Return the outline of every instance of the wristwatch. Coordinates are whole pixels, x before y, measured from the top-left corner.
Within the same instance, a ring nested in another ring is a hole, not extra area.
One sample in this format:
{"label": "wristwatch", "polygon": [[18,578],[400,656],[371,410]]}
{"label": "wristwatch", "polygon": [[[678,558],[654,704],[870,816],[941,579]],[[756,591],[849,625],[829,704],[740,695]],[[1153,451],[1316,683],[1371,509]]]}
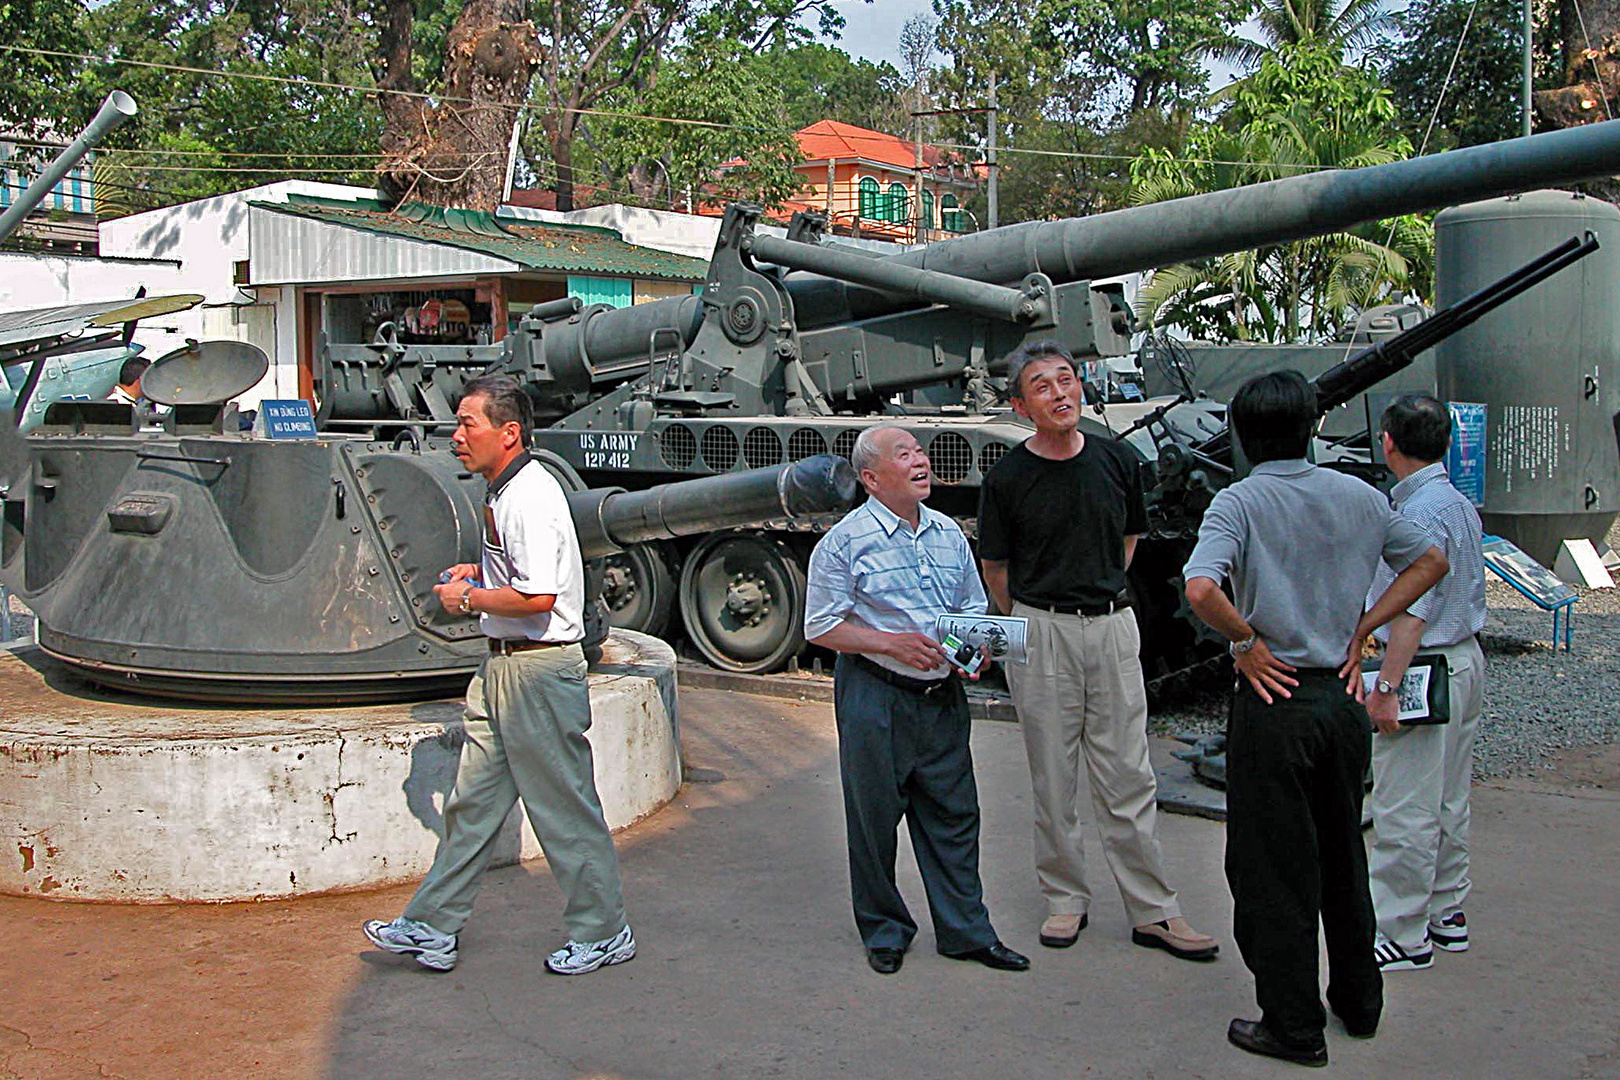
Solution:
{"label": "wristwatch", "polygon": [[1392,694],[1395,690],[1395,686],[1385,679],[1381,677],[1375,681],[1375,692],[1383,694]]}
{"label": "wristwatch", "polygon": [[1229,653],[1235,657],[1249,653],[1258,640],[1258,632],[1251,631],[1250,636],[1242,641],[1229,643]]}
{"label": "wristwatch", "polygon": [[459,599],[458,610],[462,615],[470,615],[474,614],[470,598],[475,586],[469,585],[467,589],[463,591]]}

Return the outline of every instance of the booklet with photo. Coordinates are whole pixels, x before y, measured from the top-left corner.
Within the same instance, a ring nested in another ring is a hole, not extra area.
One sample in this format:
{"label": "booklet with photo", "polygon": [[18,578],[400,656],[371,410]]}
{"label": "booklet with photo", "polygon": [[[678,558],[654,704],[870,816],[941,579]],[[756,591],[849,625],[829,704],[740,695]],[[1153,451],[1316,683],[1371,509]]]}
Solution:
{"label": "booklet with photo", "polygon": [[[1399,700],[1397,719],[1402,725],[1443,724],[1449,722],[1449,671],[1445,655],[1418,653],[1412,660],[1396,692]],[[1362,676],[1365,692],[1370,695],[1374,690],[1382,660],[1376,657],[1363,660]]]}
{"label": "booklet with photo", "polygon": [[973,614],[944,613],[936,618],[935,638],[943,643],[948,635],[976,648],[988,644],[991,661],[1022,664],[1027,662],[1027,632],[1028,620],[1024,618]]}

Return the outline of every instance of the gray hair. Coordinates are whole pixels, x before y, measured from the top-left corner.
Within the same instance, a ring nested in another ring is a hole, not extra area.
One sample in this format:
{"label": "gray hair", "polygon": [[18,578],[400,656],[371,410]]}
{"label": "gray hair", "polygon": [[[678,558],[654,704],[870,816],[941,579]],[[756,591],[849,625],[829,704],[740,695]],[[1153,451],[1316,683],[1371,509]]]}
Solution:
{"label": "gray hair", "polygon": [[1024,369],[1030,364],[1038,360],[1055,359],[1065,362],[1078,377],[1079,369],[1070,351],[1057,341],[1046,339],[1025,344],[1014,350],[1006,359],[1006,375],[1008,390],[1011,397],[1022,399],[1024,395],[1021,380]]}
{"label": "gray hair", "polygon": [[907,430],[897,422],[887,421],[868,427],[861,431],[851,452],[851,462],[858,474],[863,471],[874,468],[881,457],[881,452],[877,438],[878,433],[889,430],[900,431]]}

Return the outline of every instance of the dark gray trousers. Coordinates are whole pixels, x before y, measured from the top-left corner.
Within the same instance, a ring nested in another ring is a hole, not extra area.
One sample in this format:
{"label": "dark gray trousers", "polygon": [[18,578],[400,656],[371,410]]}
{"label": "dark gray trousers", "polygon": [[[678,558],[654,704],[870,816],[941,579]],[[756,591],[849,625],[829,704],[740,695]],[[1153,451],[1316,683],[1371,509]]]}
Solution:
{"label": "dark gray trousers", "polygon": [[835,706],[848,841],[853,911],[864,946],[906,949],[918,930],[895,883],[898,824],[904,817],[910,832],[933,919],[937,948],[944,953],[965,953],[997,941],[984,904],[978,868],[979,811],[969,743],[970,721],[965,693],[957,679],[947,689],[926,695],[886,683],[843,654],[836,665]]}

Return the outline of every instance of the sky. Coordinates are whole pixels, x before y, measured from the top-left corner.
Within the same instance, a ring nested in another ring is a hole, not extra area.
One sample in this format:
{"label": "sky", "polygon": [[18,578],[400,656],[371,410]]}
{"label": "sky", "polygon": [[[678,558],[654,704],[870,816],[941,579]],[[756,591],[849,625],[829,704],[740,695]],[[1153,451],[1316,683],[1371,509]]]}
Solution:
{"label": "sky", "polygon": [[[933,16],[932,0],[873,0],[872,4],[858,0],[835,0],[833,5],[846,19],[846,27],[836,45],[853,56],[877,63],[888,62],[898,70],[902,67],[899,55],[899,34],[906,20],[917,13]],[[1209,85],[1212,89],[1223,85],[1237,74],[1229,65],[1211,62],[1209,66],[1211,77]],[[1252,22],[1240,29],[1239,33],[1248,34],[1254,29]],[[936,55],[935,64],[944,59]]]}
{"label": "sky", "polygon": [[878,63],[887,62],[897,69],[901,67],[899,52],[899,38],[902,26],[912,15],[933,13],[931,0],[875,0],[870,4],[857,0],[836,0],[833,6],[845,17],[846,25],[841,37],[835,44],[851,55]]}

